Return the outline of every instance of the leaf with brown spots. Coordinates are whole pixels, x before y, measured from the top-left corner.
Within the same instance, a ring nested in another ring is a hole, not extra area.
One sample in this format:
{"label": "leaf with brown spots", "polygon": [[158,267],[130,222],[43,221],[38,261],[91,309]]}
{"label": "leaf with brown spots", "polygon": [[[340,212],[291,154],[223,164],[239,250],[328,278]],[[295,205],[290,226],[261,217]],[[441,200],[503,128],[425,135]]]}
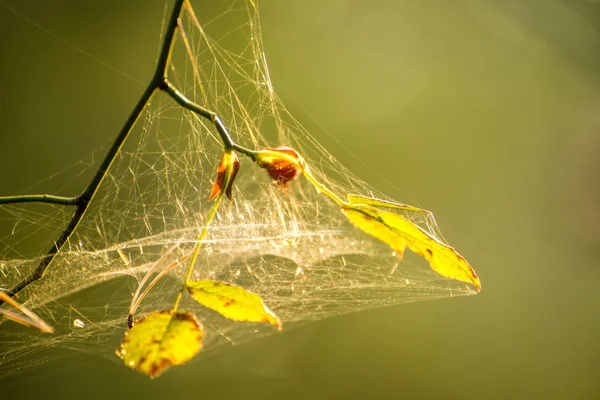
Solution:
{"label": "leaf with brown spots", "polygon": [[121,350],[116,352],[123,360],[126,365],[153,378],[159,376],[163,371],[171,366],[180,365],[190,360],[200,351],[202,346],[203,328],[194,315],[186,311],[174,311],[168,310],[149,314],[136,323],[131,329],[126,332],[121,343]]}
{"label": "leaf with brown spots", "polygon": [[210,280],[201,280],[187,283],[187,290],[195,300],[204,306],[218,312],[226,318],[237,321],[260,322],[264,322],[272,324],[281,330],[282,324],[280,320],[263,302],[262,298],[258,295],[240,287],[232,284]]}
{"label": "leaf with brown spots", "polygon": [[[389,245],[401,257],[406,247],[427,260],[433,270],[445,277],[474,285],[478,291],[482,288],[480,282],[475,272],[465,259],[455,250],[404,217],[393,212],[380,210],[373,206],[376,202],[371,204],[357,203],[347,203],[342,206],[342,211],[351,223],[366,233]],[[404,209],[405,205],[400,205],[396,208]]]}

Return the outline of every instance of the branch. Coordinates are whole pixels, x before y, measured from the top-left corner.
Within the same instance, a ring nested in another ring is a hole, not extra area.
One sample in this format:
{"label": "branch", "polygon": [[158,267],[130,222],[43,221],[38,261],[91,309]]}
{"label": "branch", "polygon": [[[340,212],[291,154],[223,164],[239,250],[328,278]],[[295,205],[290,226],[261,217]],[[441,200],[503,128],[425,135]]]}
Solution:
{"label": "branch", "polygon": [[6,204],[17,203],[39,202],[44,203],[55,204],[67,206],[73,206],[78,205],[81,201],[80,196],[74,197],[64,197],[45,194],[40,194],[36,195],[26,195],[8,196],[0,197],[0,205]]}
{"label": "branch", "polygon": [[[34,201],[68,205],[78,205],[68,225],[36,268],[26,277],[10,290],[9,295],[14,296],[30,284],[42,278],[46,270],[62,247],[68,240],[77,227],[84,215],[90,202],[97,192],[109,169],[130,133],[152,97],[156,90],[160,88],[166,80],[167,66],[170,60],[177,27],[177,21],[180,15],[185,0],[176,0],[166,28],[166,32],[153,77],[138,102],[129,116],[90,183],[82,194],[75,198],[63,198],[55,196],[38,195],[26,196],[15,196],[0,198],[0,204]],[[1,299],[0,306],[5,302]]]}

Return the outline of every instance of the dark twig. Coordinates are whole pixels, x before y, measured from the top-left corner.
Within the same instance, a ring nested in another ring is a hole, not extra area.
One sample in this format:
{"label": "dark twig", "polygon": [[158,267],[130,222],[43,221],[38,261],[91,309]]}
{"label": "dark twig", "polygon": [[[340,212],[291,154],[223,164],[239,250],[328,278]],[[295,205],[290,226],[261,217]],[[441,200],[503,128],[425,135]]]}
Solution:
{"label": "dark twig", "polygon": [[0,205],[4,204],[19,203],[38,202],[68,206],[73,206],[77,205],[82,200],[78,197],[66,197],[43,194],[37,195],[28,195],[8,196],[0,197]]}

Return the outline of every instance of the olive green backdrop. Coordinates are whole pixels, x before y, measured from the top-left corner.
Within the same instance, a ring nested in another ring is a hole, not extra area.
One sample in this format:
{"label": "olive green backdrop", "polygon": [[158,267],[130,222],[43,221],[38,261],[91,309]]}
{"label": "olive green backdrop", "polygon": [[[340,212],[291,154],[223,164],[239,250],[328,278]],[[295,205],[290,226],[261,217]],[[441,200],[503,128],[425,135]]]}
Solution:
{"label": "olive green backdrop", "polygon": [[[392,198],[410,199],[434,212],[446,238],[466,256],[482,278],[483,290],[479,296],[385,308],[326,320],[283,334],[203,356],[152,381],[114,362],[87,355],[61,359],[0,382],[1,399],[40,398],[132,399],[159,398],[198,399],[254,398],[313,399],[337,398],[584,399],[600,398],[600,33],[600,2],[591,0],[286,1],[264,0],[261,5],[264,42],[275,88],[294,115],[346,166]],[[46,31],[0,5],[1,74],[0,195],[14,194],[83,158],[115,136],[153,70],[164,6],[162,1],[3,1],[43,27]],[[213,3],[195,1],[197,15]],[[64,41],[93,56],[85,56]]]}

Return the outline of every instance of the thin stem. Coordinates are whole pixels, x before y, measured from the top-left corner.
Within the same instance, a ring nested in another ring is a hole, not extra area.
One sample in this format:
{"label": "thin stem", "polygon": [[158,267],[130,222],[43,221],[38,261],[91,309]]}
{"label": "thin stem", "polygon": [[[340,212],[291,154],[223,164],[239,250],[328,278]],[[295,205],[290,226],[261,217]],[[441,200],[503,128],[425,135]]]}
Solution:
{"label": "thin stem", "polygon": [[[163,83],[166,79],[167,68],[171,55],[177,27],[177,21],[180,15],[185,0],[176,0],[167,25],[164,40],[162,45],[153,77],[125,123],[89,185],[78,199],[77,208],[68,225],[55,242],[37,267],[26,277],[11,289],[9,295],[13,296],[33,282],[42,278],[45,272],[60,250],[68,240],[79,224],[83,217],[91,200],[93,199],[113,162],[136,123],[146,108],[154,93]],[[0,298],[0,305],[4,303]]]}
{"label": "thin stem", "polygon": [[303,172],[303,174],[313,185],[318,191],[324,194],[330,198],[341,207],[342,207],[348,204],[347,202],[343,200],[334,193],[328,188],[320,182],[306,169]]}
{"label": "thin stem", "polygon": [[257,151],[254,151],[241,146],[234,143],[232,147],[233,149],[234,150],[249,157],[251,160],[255,162],[257,157]]}
{"label": "thin stem", "polygon": [[161,89],[168,93],[178,104],[185,108],[194,112],[212,122],[215,126],[224,144],[225,151],[230,151],[233,147],[234,144],[227,130],[219,117],[216,113],[205,108],[190,100],[165,78],[163,83]]}
{"label": "thin stem", "polygon": [[80,196],[74,197],[66,197],[44,194],[38,194],[36,195],[24,195],[8,196],[0,197],[0,204],[22,203],[37,202],[45,203],[62,205],[67,206],[74,206],[78,205],[82,201]]}
{"label": "thin stem", "polygon": [[177,296],[173,308],[173,313],[177,310],[183,293],[191,277],[194,267],[196,261],[210,225],[213,219],[216,214],[218,207],[225,193],[225,190],[222,190],[219,194],[214,203],[207,218],[206,222],[199,236],[198,241],[193,253],[189,268],[188,268],[185,280],[180,291]]}

